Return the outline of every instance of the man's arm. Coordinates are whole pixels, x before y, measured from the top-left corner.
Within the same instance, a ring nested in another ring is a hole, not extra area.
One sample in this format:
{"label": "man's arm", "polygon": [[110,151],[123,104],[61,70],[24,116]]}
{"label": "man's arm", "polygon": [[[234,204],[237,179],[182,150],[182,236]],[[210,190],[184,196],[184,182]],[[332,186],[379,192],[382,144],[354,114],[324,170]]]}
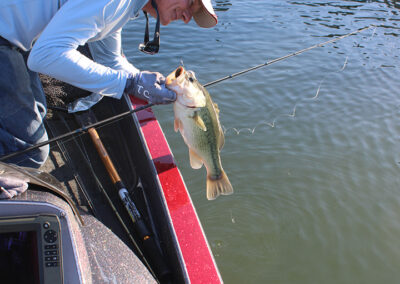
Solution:
{"label": "man's arm", "polygon": [[89,59],[76,50],[78,45],[82,45],[91,40],[101,39],[103,37],[108,37],[107,33],[111,33],[113,28],[119,30],[129,19],[129,14],[131,2],[123,0],[117,1],[101,0],[93,1],[89,3],[84,0],[70,0],[64,4],[52,19],[34,45],[28,60],[28,67],[34,71],[42,73],[89,91],[112,97],[119,98],[122,96],[126,83],[128,73],[123,70],[114,69],[95,62]]}
{"label": "man's arm", "polygon": [[130,63],[128,61],[122,54],[121,39],[121,29],[111,34],[111,35],[106,38],[98,41],[90,42],[88,44],[93,60],[98,63],[116,70],[121,70],[126,72],[130,74],[135,74],[140,71]]}

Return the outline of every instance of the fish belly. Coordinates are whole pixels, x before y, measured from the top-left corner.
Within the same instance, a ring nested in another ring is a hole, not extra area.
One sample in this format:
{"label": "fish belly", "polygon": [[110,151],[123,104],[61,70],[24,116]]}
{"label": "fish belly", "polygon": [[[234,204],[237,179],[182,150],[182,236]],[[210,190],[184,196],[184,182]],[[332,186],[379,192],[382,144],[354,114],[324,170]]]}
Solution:
{"label": "fish belly", "polygon": [[[212,125],[212,119],[206,115],[208,113],[204,110],[202,111],[190,109],[181,107],[175,110],[175,119],[178,119],[180,124],[179,130],[185,142],[191,151],[192,151],[199,157],[206,167],[208,175],[214,176],[218,176],[222,170],[217,143],[217,138],[214,131],[215,125]],[[207,129],[205,131],[197,125],[193,118],[196,111],[198,112],[204,122]]]}
{"label": "fish belly", "polygon": [[[210,109],[204,108],[200,110],[194,110],[190,108],[178,107],[180,106],[174,107],[175,113],[175,128],[180,131],[183,138],[189,149],[190,161],[192,168],[200,168],[203,163],[205,165],[207,172],[207,199],[213,200],[220,195],[228,195],[233,193],[233,188],[227,176],[222,167],[219,152],[219,145],[221,145],[221,136],[219,123],[215,115],[214,116],[210,115]],[[202,123],[199,124],[194,118],[196,115],[200,115]]]}

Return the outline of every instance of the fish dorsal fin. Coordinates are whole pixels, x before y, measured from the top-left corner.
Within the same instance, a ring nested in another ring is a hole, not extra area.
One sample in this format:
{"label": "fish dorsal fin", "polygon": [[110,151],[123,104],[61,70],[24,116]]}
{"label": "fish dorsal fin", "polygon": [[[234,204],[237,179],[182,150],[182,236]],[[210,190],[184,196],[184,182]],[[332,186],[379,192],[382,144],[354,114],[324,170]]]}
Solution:
{"label": "fish dorsal fin", "polygon": [[219,133],[218,148],[220,151],[223,147],[225,142],[224,134],[223,131],[221,127],[219,127]]}
{"label": "fish dorsal fin", "polygon": [[215,110],[217,114],[218,116],[220,112],[220,111],[217,103],[213,103],[214,105]]}
{"label": "fish dorsal fin", "polygon": [[224,134],[222,129],[220,125],[219,119],[219,115],[220,111],[218,105],[218,104],[213,102],[213,104],[215,111],[218,124],[219,132],[218,143],[218,147],[220,151],[223,147],[225,142]]}
{"label": "fish dorsal fin", "polygon": [[204,131],[207,131],[207,129],[204,122],[200,116],[199,117],[198,112],[195,112],[194,117],[193,115],[193,120],[194,120],[196,125],[201,129]]}

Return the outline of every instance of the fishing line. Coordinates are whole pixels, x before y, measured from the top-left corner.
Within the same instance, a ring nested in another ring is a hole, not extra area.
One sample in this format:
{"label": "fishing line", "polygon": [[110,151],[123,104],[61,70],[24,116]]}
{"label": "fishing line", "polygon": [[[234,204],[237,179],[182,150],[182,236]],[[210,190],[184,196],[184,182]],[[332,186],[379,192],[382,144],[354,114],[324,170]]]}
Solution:
{"label": "fishing line", "polygon": [[231,130],[237,135],[241,134],[243,132],[249,132],[250,134],[254,134],[256,130],[256,129],[264,125],[268,127],[273,128],[275,127],[276,123],[280,117],[286,117],[295,118],[296,116],[296,111],[299,104],[304,101],[311,101],[316,100],[319,96],[322,84],[323,84],[327,77],[331,76],[334,73],[339,73],[343,71],[346,67],[348,63],[348,56],[346,56],[345,60],[342,67],[338,71],[334,71],[330,72],[327,74],[321,79],[316,92],[314,96],[310,98],[304,98],[295,103],[291,113],[286,113],[280,114],[275,117],[272,122],[271,122],[264,120],[257,123],[255,127],[251,128],[240,128],[240,129],[232,127],[227,128],[223,126],[223,131],[225,135],[229,130]]}
{"label": "fishing line", "polygon": [[[0,161],[4,161],[10,158],[26,153],[30,151],[52,143],[60,140],[73,137],[77,135],[81,135],[87,132],[89,128],[94,128],[103,126],[107,124],[115,122],[132,114],[137,112],[154,106],[155,105],[151,103],[146,105],[111,117],[84,127],[75,130],[58,136],[43,142],[37,144],[20,151],[14,152],[4,156],[0,157]],[[227,76],[211,82],[207,83],[202,86],[208,87],[244,74],[270,65],[275,63],[297,55],[301,54],[305,52],[331,43],[336,42],[347,37],[351,36],[376,26],[371,24],[370,26],[364,27],[349,33],[332,39],[312,46],[292,53],[255,66],[241,71]]]}
{"label": "fishing line", "polygon": [[[231,130],[237,135],[241,134],[243,132],[247,132],[252,135],[255,133],[256,129],[264,125],[271,128],[274,128],[277,121],[279,117],[289,117],[294,118],[296,115],[296,111],[299,104],[304,101],[310,100],[314,100],[318,98],[321,90],[322,85],[328,76],[329,77],[333,73],[339,73],[343,71],[347,67],[348,63],[349,56],[346,56],[345,60],[340,70],[331,72],[327,74],[321,79],[316,92],[312,98],[304,98],[296,102],[291,113],[280,114],[274,118],[272,122],[265,120],[258,122],[255,127],[251,128],[247,127],[248,128],[240,128],[240,129],[233,127],[226,128],[223,124],[222,127],[224,134]],[[354,34],[360,31],[368,29],[374,26],[374,29],[370,37],[370,40],[375,34],[376,30],[376,26],[372,25],[368,27],[360,29],[352,33],[351,34]],[[334,42],[331,40],[326,42],[325,42],[303,50],[301,51],[309,50],[318,46],[321,46],[330,42]],[[343,38],[350,35],[349,34],[336,38],[336,42],[339,38]],[[293,56],[294,52],[290,55],[282,57],[281,58],[287,58]],[[277,62],[280,58],[272,61],[273,62]],[[251,70],[247,69],[250,71],[255,70],[250,68]],[[259,68],[266,65],[260,66],[259,64]]]}

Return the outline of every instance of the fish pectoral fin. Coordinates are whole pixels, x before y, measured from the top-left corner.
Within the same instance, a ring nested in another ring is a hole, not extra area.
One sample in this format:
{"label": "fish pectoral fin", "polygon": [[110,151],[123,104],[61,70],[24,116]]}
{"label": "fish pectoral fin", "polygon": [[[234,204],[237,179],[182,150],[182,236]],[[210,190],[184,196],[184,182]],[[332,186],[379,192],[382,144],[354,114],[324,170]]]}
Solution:
{"label": "fish pectoral fin", "polygon": [[194,120],[196,125],[201,129],[204,131],[207,131],[207,129],[204,122],[200,116],[196,113],[193,117]]}
{"label": "fish pectoral fin", "polygon": [[193,150],[189,148],[189,150],[190,164],[193,169],[200,169],[202,167],[203,163],[203,162],[200,157],[200,156],[197,155]]}
{"label": "fish pectoral fin", "polygon": [[174,129],[176,133],[179,129],[183,128],[182,127],[182,123],[180,119],[176,118],[174,120]]}

